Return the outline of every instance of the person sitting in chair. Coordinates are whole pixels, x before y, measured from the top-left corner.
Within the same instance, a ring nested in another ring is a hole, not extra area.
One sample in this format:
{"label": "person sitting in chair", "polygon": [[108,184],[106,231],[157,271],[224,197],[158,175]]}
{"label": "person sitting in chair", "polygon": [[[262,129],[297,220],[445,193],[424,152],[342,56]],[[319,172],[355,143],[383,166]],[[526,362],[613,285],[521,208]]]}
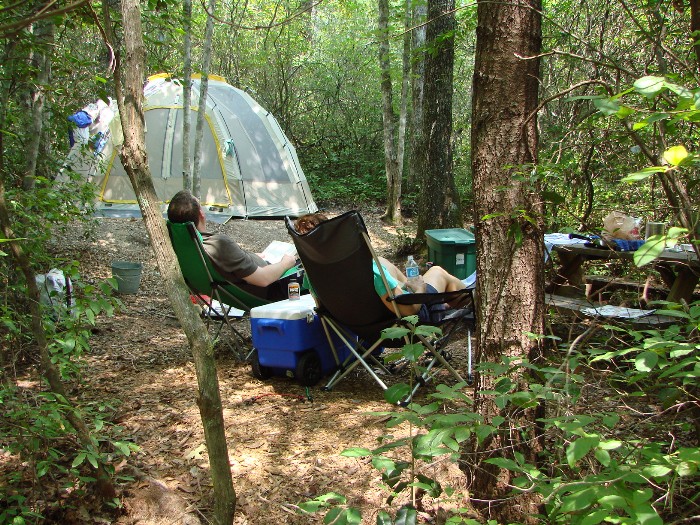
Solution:
{"label": "person sitting in chair", "polygon": [[[457,277],[452,275],[440,266],[433,266],[413,281],[409,281],[404,273],[392,263],[383,257],[378,256],[379,262],[384,271],[385,277],[394,297],[407,293],[427,293],[431,294],[456,291],[466,289],[466,284]],[[409,305],[397,304],[398,309],[401,316],[418,315],[421,322],[435,322],[440,310],[444,310],[446,305],[434,305],[431,310],[424,304]],[[301,216],[294,222],[295,230],[302,235],[309,232],[328,219],[324,214],[315,213]],[[390,294],[384,284],[378,265],[373,260],[374,287],[376,292],[383,300],[385,305],[390,311],[394,312],[393,302],[388,300]],[[448,303],[446,306],[457,307],[461,305]]]}
{"label": "person sitting in chair", "polygon": [[201,234],[204,248],[217,271],[225,278],[233,284],[261,298],[273,300],[286,298],[287,290],[276,283],[284,273],[296,265],[295,257],[285,254],[280,261],[271,265],[258,254],[244,250],[230,237],[224,234],[213,234],[206,232],[206,217],[198,199],[188,190],[180,190],[170,201],[167,212],[168,219],[173,223],[183,223],[192,222]]}

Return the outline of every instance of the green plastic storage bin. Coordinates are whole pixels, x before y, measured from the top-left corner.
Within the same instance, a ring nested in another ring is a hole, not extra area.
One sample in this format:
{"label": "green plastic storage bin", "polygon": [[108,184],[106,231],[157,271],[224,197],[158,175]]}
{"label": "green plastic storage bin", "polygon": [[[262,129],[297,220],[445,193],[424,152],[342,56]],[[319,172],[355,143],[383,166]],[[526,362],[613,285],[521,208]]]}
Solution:
{"label": "green plastic storage bin", "polygon": [[425,231],[428,248],[428,259],[437,265],[441,266],[450,273],[458,278],[463,279],[472,274],[476,269],[476,248],[474,234],[462,228],[453,228],[451,229],[437,229]]}

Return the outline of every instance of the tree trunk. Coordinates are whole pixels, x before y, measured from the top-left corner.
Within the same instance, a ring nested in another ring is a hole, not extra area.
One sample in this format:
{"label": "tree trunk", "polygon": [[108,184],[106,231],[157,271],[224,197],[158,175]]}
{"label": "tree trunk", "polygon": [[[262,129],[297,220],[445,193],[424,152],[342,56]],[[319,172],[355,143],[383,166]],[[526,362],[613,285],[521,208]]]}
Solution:
{"label": "tree trunk", "polygon": [[456,26],[454,15],[454,0],[428,0],[428,22],[426,37],[428,50],[425,56],[424,125],[423,130],[425,145],[425,166],[418,201],[417,238],[422,238],[426,229],[438,227],[447,228],[461,225],[460,202],[453,175],[452,158],[452,110],[454,47],[454,33]]}
{"label": "tree trunk", "polygon": [[31,114],[29,135],[29,142],[27,146],[26,156],[27,162],[23,179],[23,189],[28,190],[32,189],[35,184],[37,164],[40,150],[44,117],[45,89],[50,80],[51,64],[51,51],[54,38],[54,27],[53,19],[48,19],[36,22],[35,27],[36,46],[33,52],[33,64],[38,73],[34,83],[34,91],[31,97]]}
{"label": "tree trunk", "polygon": [[423,135],[423,118],[425,59],[425,53],[424,49],[426,38],[425,22],[426,14],[426,5],[422,2],[417,2],[413,11],[412,23],[414,28],[412,33],[411,88],[412,100],[410,156],[408,171],[408,182],[410,186],[415,186],[422,178],[425,168],[425,145]]}
{"label": "tree trunk", "polygon": [[[72,426],[81,445],[86,448],[95,446],[95,442],[92,437],[90,431],[79,410],[73,406],[62,382],[59,370],[54,366],[49,353],[48,343],[42,322],[42,314],[40,308],[40,294],[29,258],[18,242],[10,242],[9,247],[18,267],[22,272],[26,280],[32,335],[38,347],[43,377],[48,384],[51,391],[64,398],[67,406],[66,418]],[[116,490],[103,462],[98,462],[96,472],[96,491],[103,500],[108,501],[116,497]],[[5,198],[5,187],[2,177],[0,177],[0,237],[11,240],[15,237],[10,224],[10,217]]]}
{"label": "tree trunk", "polygon": [[[543,210],[539,184],[529,176],[537,160],[538,141],[536,119],[529,117],[538,105],[539,60],[535,58],[541,47],[541,5],[539,0],[521,0],[506,4],[479,0],[476,54],[473,89],[472,128],[472,163],[474,191],[474,222],[477,226],[477,359],[482,362],[500,362],[503,357],[522,358],[537,361],[541,355],[540,343],[527,335],[544,333]],[[526,494],[509,500],[512,472],[484,463],[487,458],[499,456],[512,457],[515,452],[523,453],[528,460],[533,461],[538,450],[534,410],[523,412],[512,406],[500,411],[491,397],[479,392],[493,389],[493,377],[480,374],[476,388],[476,410],[490,423],[496,415],[505,416],[506,422],[499,426],[499,432],[465,456],[473,498],[486,502],[494,517],[503,522],[533,520],[532,515],[538,511],[538,500]],[[511,379],[522,388],[527,388],[527,377],[518,376]],[[526,177],[515,177],[523,170]]]}
{"label": "tree trunk", "polygon": [[125,94],[121,93],[120,67],[116,72],[117,97],[124,134],[124,141],[121,154],[122,163],[132,183],[151,242],[167,294],[175,313],[187,336],[193,354],[199,389],[198,404],[204,429],[214,489],[214,522],[220,525],[231,525],[235,511],[236,497],[232,482],[222,409],[213,350],[206,328],[195,307],[189,299],[189,293],[181,273],[162,218],[146,157],[143,104],[143,72],[145,65],[145,51],[143,45],[139,4],[137,0],[121,0],[126,52],[124,88]]}
{"label": "tree trunk", "polygon": [[212,40],[214,31],[213,18],[216,6],[216,0],[209,0],[208,7],[208,13],[205,34],[204,50],[203,59],[199,103],[196,126],[194,159],[193,186],[193,195],[200,197],[200,193],[201,175],[200,175],[202,160],[201,156],[202,144],[205,121],[206,104],[208,93],[208,79],[211,57]]}
{"label": "tree trunk", "polygon": [[191,59],[191,42],[192,20],[192,0],[184,0],[183,7],[184,54],[183,81],[183,185],[183,189],[192,190],[192,175],[191,152],[190,140],[191,124],[191,78],[192,74]]}
{"label": "tree trunk", "polygon": [[393,92],[390,65],[389,25],[389,0],[378,0],[378,6],[379,60],[381,72],[381,83],[383,118],[383,129],[385,160],[385,170],[387,185],[387,196],[385,217],[388,222],[395,223],[400,222],[401,216],[400,200],[401,194],[402,163],[395,140],[396,118],[393,108]]}

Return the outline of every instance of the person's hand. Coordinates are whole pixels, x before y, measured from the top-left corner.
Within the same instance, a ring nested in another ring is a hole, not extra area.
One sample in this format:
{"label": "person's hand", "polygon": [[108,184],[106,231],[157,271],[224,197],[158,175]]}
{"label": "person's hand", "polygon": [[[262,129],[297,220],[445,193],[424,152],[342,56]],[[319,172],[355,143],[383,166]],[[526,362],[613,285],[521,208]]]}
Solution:
{"label": "person's hand", "polygon": [[414,293],[424,293],[426,290],[426,284],[424,280],[422,274],[417,277],[412,279],[408,279],[405,284],[406,287]]}
{"label": "person's hand", "polygon": [[280,262],[281,262],[286,270],[293,268],[296,264],[296,259],[295,257],[288,254],[284,254],[282,258]]}

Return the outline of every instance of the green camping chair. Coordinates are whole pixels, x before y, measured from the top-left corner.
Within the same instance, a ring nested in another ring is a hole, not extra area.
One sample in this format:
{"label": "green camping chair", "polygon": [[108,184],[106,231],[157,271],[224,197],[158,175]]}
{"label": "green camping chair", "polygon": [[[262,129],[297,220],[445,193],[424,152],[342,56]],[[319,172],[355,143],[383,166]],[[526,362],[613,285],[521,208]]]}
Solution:
{"label": "green camping chair", "polygon": [[[256,296],[227,281],[214,267],[204,248],[201,236],[192,222],[184,223],[173,223],[168,220],[167,225],[173,247],[178,259],[181,270],[186,283],[192,292],[204,306],[203,315],[208,323],[213,320],[220,321],[215,337],[218,337],[224,326],[228,326],[243,347],[250,346],[240,332],[236,330],[231,321],[240,319],[254,307],[267,304],[271,301]],[[231,347],[239,358],[247,359],[252,350],[239,351],[237,348]],[[214,303],[213,299],[221,305],[218,309]],[[243,310],[242,314],[233,309]]]}

